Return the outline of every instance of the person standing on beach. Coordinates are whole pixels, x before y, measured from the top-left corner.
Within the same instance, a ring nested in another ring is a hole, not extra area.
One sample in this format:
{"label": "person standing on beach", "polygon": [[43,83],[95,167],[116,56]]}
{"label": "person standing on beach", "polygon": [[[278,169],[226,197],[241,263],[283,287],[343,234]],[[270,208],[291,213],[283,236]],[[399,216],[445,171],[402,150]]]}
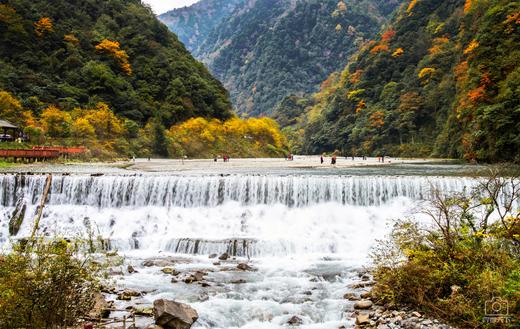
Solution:
{"label": "person standing on beach", "polygon": [[323,164],[324,162],[324,158],[322,154],[320,157],[320,163]]}
{"label": "person standing on beach", "polygon": [[335,165],[337,160],[337,158],[335,154],[332,156],[331,163],[331,165]]}

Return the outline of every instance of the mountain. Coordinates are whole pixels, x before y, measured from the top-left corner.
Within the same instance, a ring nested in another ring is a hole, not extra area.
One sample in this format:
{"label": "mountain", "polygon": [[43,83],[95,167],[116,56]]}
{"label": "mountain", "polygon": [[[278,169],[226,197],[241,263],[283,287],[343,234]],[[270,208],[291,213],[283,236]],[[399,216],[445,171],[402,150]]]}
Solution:
{"label": "mountain", "polygon": [[[269,115],[277,104],[290,94],[304,94],[316,91],[318,86],[329,74],[345,65],[349,56],[366,40],[374,37],[402,0],[379,1],[375,0],[356,0],[345,2],[341,0],[243,0],[231,3],[235,6],[234,11],[225,13],[221,10],[214,15],[221,22],[217,25],[214,18],[206,19],[199,13],[201,8],[212,7],[215,1],[203,1],[197,5],[182,10],[184,19],[180,19],[181,11],[176,12],[176,24],[170,28],[181,34],[185,32],[193,37],[187,39],[195,57],[204,62],[213,74],[221,80],[229,91],[237,111],[244,115],[258,116]],[[192,26],[198,26],[200,33]],[[195,46],[191,46],[192,38]]]}
{"label": "mountain", "polygon": [[[290,123],[292,133],[305,129],[300,143],[302,152],[316,153],[338,149],[348,154],[428,156],[428,155],[486,161],[520,161],[520,3],[512,1],[498,0],[481,1],[473,0],[413,0],[405,2],[391,25],[383,29],[379,37],[365,44],[341,73],[330,77],[320,92],[307,100],[312,104],[305,109],[306,115]],[[294,112],[291,106],[277,109],[279,117]]]}
{"label": "mountain", "polygon": [[244,0],[202,0],[190,6],[176,9],[160,15],[158,17],[163,23],[167,25],[170,30],[176,33],[182,43],[192,52],[196,51],[201,44],[212,30],[224,19],[229,17],[238,4],[244,2]]}
{"label": "mountain", "polygon": [[42,109],[51,104],[67,110],[103,102],[110,106],[115,113],[143,124],[152,116],[161,118],[163,124],[168,126],[194,116],[224,119],[231,116],[231,106],[227,92],[202,64],[196,61],[177,38],[138,0],[55,0],[51,1],[33,0],[7,0],[0,3],[0,89],[9,92],[22,101],[23,108],[30,109],[37,115]]}

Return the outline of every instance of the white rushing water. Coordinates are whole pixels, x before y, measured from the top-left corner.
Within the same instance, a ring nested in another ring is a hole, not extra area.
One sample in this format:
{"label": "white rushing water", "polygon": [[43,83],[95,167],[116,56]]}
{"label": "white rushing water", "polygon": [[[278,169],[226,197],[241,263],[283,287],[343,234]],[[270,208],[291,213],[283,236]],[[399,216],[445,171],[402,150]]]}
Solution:
{"label": "white rushing water", "polygon": [[[177,269],[215,269],[208,255],[226,252],[238,257],[250,258],[258,272],[213,271],[208,274],[207,281],[215,283],[209,288],[181,283],[171,284],[171,277],[162,274],[156,267],[138,269],[139,273],[117,279],[121,286],[155,291],[144,296],[141,301],[146,304],[161,296],[189,303],[199,312],[200,318],[193,328],[283,328],[291,316],[298,315],[304,322],[303,328],[336,328],[340,325],[353,326],[343,312],[350,306],[342,297],[355,275],[354,269],[367,264],[367,256],[375,240],[387,234],[390,220],[405,216],[417,202],[428,197],[432,185],[447,191],[460,191],[474,183],[466,178],[403,176],[265,176],[243,175],[217,176],[111,176],[93,177],[86,175],[57,176],[53,177],[51,190],[41,223],[41,230],[49,235],[84,236],[89,229],[109,242],[110,248],[124,253],[130,262],[138,268],[143,259],[161,256],[185,256],[191,260],[189,264],[176,265]],[[7,245],[9,240],[8,224],[16,205],[21,202],[28,204],[24,221],[16,239],[30,234],[34,214],[45,184],[45,176],[0,175],[0,244]],[[243,284],[231,283],[242,278]]]}

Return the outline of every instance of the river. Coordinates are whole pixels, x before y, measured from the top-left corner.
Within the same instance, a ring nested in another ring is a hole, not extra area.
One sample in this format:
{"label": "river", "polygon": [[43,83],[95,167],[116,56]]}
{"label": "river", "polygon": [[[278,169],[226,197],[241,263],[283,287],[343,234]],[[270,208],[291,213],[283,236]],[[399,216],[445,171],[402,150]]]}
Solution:
{"label": "river", "polygon": [[[377,239],[385,238],[394,219],[409,216],[429,196],[432,185],[446,191],[461,191],[475,182],[461,174],[463,166],[417,164],[363,168],[281,169],[265,168],[260,171],[243,168],[218,172],[211,169],[203,169],[153,173],[140,171],[106,170],[103,175],[90,175],[100,169],[80,170],[54,174],[49,198],[42,217],[41,230],[44,234],[83,238],[89,231],[106,241],[106,246],[124,256],[123,275],[115,275],[112,279],[119,289],[129,288],[148,292],[130,303],[148,306],[157,298],[167,298],[190,304],[200,314],[194,328],[284,328],[291,317],[297,315],[303,322],[302,328],[353,328],[354,324],[347,313],[353,304],[342,296],[350,290],[349,284],[358,281],[360,269],[370,265],[369,254]],[[0,173],[0,244],[6,249],[11,238],[21,238],[30,235],[33,217],[44,187],[46,176],[41,174]],[[163,273],[160,266],[143,266],[143,262],[152,258],[171,259],[176,270],[183,272],[204,271],[206,284],[188,284],[180,280],[172,283],[172,275]],[[21,229],[15,237],[9,237],[8,223],[15,206],[22,199],[28,206]],[[238,271],[235,265],[246,261],[255,271]],[[232,258],[226,262],[208,256],[228,252]],[[127,265],[132,265],[138,272],[129,275],[126,270]],[[117,308],[125,308],[129,302],[116,301]],[[137,320],[143,325],[150,323],[150,318]]]}

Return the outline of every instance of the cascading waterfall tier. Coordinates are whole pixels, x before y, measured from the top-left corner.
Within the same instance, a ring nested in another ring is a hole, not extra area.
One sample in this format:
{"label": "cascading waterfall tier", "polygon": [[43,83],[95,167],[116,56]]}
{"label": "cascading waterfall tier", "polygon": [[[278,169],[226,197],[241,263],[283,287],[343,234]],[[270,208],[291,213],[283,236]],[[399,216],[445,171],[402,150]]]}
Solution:
{"label": "cascading waterfall tier", "polygon": [[[462,178],[401,176],[247,176],[240,175],[222,176],[110,176],[95,177],[80,175],[54,176],[48,203],[52,205],[86,205],[101,208],[142,207],[146,206],[187,208],[194,207],[213,207],[230,202],[237,202],[242,205],[281,204],[290,207],[303,207],[328,202],[359,206],[378,206],[398,197],[404,197],[419,201],[428,197],[433,186],[444,191],[462,191],[464,187],[471,186],[475,183],[469,179]],[[35,204],[41,195],[45,182],[45,176],[3,175],[0,178],[0,204],[5,207],[14,206],[20,198],[25,198],[31,204]]]}
{"label": "cascading waterfall tier", "polygon": [[[398,217],[416,200],[428,198],[432,186],[447,191],[463,191],[465,187],[475,184],[473,180],[462,178],[403,176],[307,176],[241,175],[219,176],[214,175],[172,176],[143,175],[139,176],[109,175],[97,177],[87,175],[54,175],[41,226],[44,232],[72,236],[84,236],[86,231],[95,235],[105,248],[124,250],[138,249],[149,250],[163,250],[175,253],[194,254],[228,253],[235,256],[256,256],[320,253],[341,253],[366,254],[358,242],[380,236],[388,219]],[[9,222],[16,205],[27,204],[24,223],[16,237],[25,237],[31,230],[31,222],[44,187],[46,175],[0,175],[0,186],[0,242],[7,241]]]}

